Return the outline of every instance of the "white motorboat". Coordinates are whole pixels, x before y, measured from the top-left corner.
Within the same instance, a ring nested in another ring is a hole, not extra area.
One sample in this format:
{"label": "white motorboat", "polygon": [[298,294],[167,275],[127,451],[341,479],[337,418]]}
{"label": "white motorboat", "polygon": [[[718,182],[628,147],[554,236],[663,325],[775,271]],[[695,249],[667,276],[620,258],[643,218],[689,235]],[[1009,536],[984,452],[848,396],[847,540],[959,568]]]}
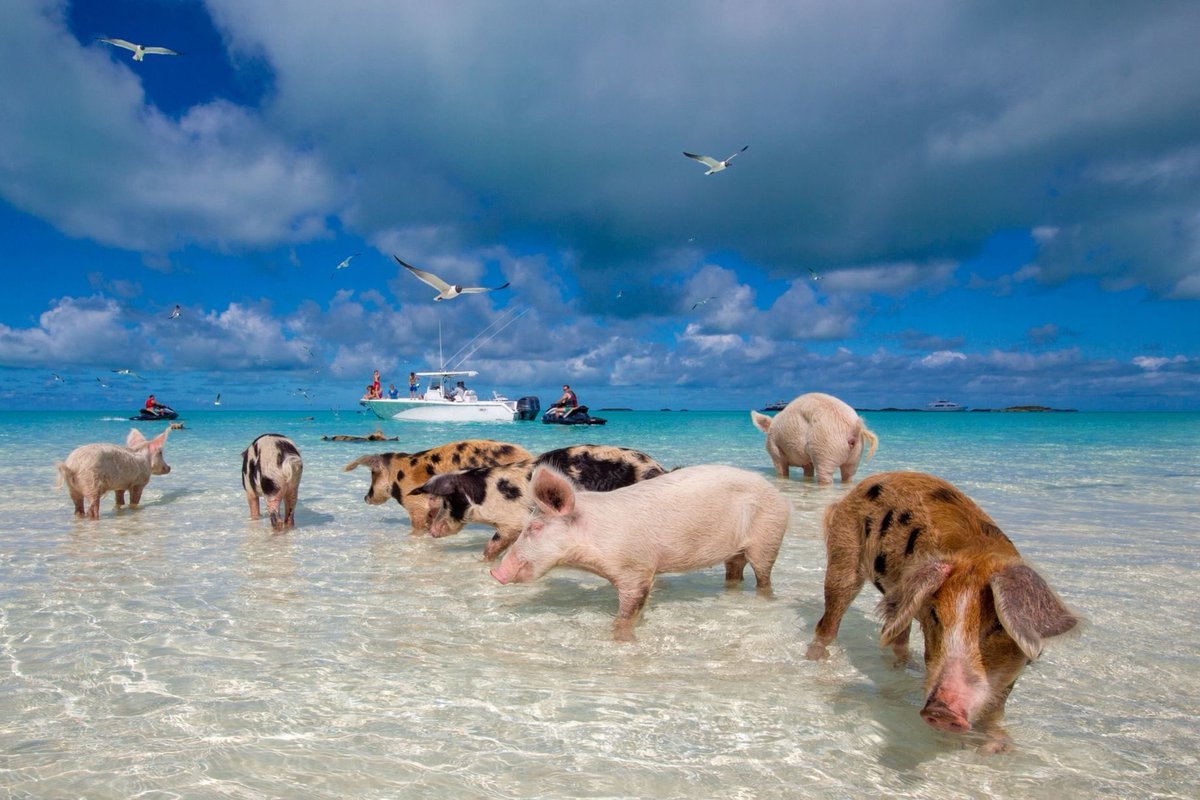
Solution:
{"label": "white motorboat", "polygon": [[927,404],[926,410],[931,411],[965,411],[966,407],[952,401],[939,399]]}
{"label": "white motorboat", "polygon": [[378,399],[364,399],[359,402],[381,419],[429,422],[512,422],[517,417],[517,402],[494,393],[491,399],[480,399],[474,389],[463,386],[464,379],[476,377],[478,372],[443,370],[416,373],[427,386],[418,398]]}

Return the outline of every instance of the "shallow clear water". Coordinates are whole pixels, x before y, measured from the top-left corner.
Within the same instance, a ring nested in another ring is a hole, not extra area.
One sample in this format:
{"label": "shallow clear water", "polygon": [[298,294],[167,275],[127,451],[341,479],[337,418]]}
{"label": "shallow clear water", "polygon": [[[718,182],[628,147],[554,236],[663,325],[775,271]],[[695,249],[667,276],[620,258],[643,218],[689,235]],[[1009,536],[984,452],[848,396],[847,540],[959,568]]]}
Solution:
{"label": "shallow clear water", "polygon": [[[104,414],[0,413],[0,769],[0,795],[16,797],[212,798],[559,797],[1195,797],[1200,791],[1196,753],[1200,640],[1196,624],[1200,414],[866,414],[881,448],[857,477],[889,469],[928,469],[971,493],[1062,596],[1091,621],[1080,636],[1055,643],[1023,674],[1008,704],[1007,724],[1018,748],[1009,755],[985,757],[920,721],[920,669],[892,670],[876,645],[875,592],[868,586],[848,615],[828,663],[807,663],[803,653],[821,609],[821,513],[845,490],[771,478],[794,501],[795,515],[774,573],[776,598],[724,591],[721,570],[661,578],[630,645],[610,641],[616,592],[601,578],[559,570],[532,585],[500,586],[478,557],[488,532],[476,527],[448,540],[412,539],[403,509],[362,503],[368,473],[340,468],[364,452],[420,449],[460,438],[486,437],[518,442],[534,452],[585,441],[638,447],[666,464],[729,463],[771,475],[761,436],[743,412],[609,412],[606,428],[566,428],[536,424],[445,426],[384,423],[400,443],[322,443],[321,434],[368,433],[377,423],[358,414],[193,413],[166,445],[172,474],[152,479],[141,509],[114,513],[110,494],[99,522],[74,520],[66,493],[53,491],[54,463],[86,441],[121,441],[132,423]],[[264,431],[292,436],[306,459],[296,530],[279,536],[249,518],[239,476],[241,449]]]}

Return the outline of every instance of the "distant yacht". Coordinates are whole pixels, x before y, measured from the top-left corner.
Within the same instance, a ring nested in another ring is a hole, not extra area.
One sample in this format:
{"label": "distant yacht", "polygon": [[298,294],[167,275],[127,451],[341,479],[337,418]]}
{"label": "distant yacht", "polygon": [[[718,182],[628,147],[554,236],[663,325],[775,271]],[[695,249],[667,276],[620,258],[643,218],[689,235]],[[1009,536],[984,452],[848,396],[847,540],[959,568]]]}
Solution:
{"label": "distant yacht", "polygon": [[781,400],[770,403],[763,407],[762,412],[778,411],[782,410],[788,405],[788,401]]}
{"label": "distant yacht", "polygon": [[952,401],[939,399],[927,404],[926,410],[931,411],[965,411],[966,407]]}

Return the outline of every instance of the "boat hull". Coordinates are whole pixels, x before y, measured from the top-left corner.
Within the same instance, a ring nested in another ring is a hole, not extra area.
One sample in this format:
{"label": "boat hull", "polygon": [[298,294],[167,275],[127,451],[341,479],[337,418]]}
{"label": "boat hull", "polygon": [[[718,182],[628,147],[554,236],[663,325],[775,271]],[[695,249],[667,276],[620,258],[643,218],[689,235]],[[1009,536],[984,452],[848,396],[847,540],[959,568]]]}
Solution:
{"label": "boat hull", "polygon": [[430,422],[513,422],[516,416],[516,402],[495,400],[471,402],[459,402],[439,400],[401,399],[380,399],[376,400],[363,400],[359,402],[381,419],[403,421]]}

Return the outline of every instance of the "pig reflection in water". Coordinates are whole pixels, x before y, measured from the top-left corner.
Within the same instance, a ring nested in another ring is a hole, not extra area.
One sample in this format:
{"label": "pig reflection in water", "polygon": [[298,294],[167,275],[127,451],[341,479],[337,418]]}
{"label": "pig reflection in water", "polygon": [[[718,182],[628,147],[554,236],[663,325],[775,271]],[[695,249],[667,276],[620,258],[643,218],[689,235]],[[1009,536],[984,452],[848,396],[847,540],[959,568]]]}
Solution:
{"label": "pig reflection in water", "polygon": [[553,467],[539,466],[532,476],[531,491],[537,508],[500,564],[490,572],[501,583],[534,581],[555,566],[568,566],[597,574],[612,582],[619,594],[619,612],[613,628],[617,640],[633,640],[633,626],[650,592],[656,574],[696,570],[725,563],[727,584],[741,584],[747,562],[754,572],[759,593],[770,593],[770,576],[791,512],[791,505],[764,477],[733,467],[707,465],[679,469],[651,480],[607,492],[584,492]]}
{"label": "pig reflection in water", "polygon": [[1008,696],[1025,664],[1039,656],[1044,640],[1075,630],[1080,621],[1032,568],[1024,564],[1012,542],[978,506],[949,483],[926,473],[881,473],[864,480],[825,513],[825,531],[828,559],[824,585],[825,609],[807,653],[809,660],[828,657],[827,645],[836,637],[842,617],[867,578],[884,594],[878,608],[884,623],[880,644],[892,647],[897,667],[906,664],[911,621],[919,620],[925,644],[925,703],[920,716],[935,729],[955,733],[977,730],[985,735],[982,752],[1002,752],[1012,745],[1000,724]]}

